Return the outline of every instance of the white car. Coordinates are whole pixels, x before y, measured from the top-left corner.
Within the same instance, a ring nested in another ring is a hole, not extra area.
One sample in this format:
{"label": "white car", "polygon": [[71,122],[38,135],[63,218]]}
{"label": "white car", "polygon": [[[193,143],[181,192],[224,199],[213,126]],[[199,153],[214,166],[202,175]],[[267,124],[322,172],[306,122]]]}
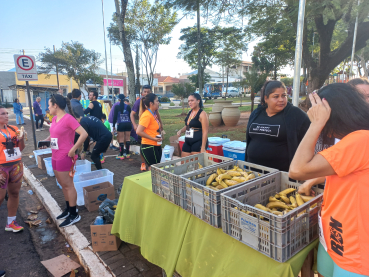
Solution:
{"label": "white car", "polygon": [[239,97],[240,95],[239,90],[235,88],[228,88],[228,92],[227,93],[226,91],[225,88],[222,92],[222,97],[225,97],[226,96],[226,92],[227,94],[227,97]]}

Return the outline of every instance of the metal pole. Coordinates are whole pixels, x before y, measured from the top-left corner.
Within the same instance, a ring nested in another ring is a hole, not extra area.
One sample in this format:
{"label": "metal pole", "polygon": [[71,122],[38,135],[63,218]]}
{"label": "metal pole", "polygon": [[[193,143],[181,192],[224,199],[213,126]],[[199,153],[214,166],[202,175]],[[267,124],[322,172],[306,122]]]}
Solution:
{"label": "metal pole", "polygon": [[[353,40],[352,50],[351,59],[351,66],[349,74],[349,79],[353,78],[352,77],[353,70],[353,66],[355,50],[356,40],[357,34],[358,18],[358,11],[357,13],[356,20],[355,24]],[[358,0],[358,7],[360,4],[360,0]]]}
{"label": "metal pole", "polygon": [[101,0],[102,2],[102,11],[103,23],[104,39],[105,54],[105,58],[106,74],[106,78],[108,94],[109,96],[109,92],[108,77],[108,72],[107,59],[106,42],[105,26],[104,19],[104,9],[103,0]]}
{"label": "metal pole", "polygon": [[112,60],[111,45],[111,38],[110,40],[110,51],[111,67],[111,79],[112,85],[111,83],[112,87],[112,101],[113,105],[115,102],[114,99],[115,101],[114,86],[113,81],[113,77],[112,73],[113,75]]}
{"label": "metal pole", "polygon": [[30,82],[26,81],[26,86],[28,98],[30,114],[31,123],[32,127],[33,137],[34,145],[34,149],[37,150],[36,138],[35,129],[34,119],[33,114],[31,98],[30,93],[29,83]]}
{"label": "metal pole", "polygon": [[[58,74],[58,66],[56,63],[56,72],[57,84],[59,90],[60,88]],[[55,45],[53,45],[54,54],[55,56]]]}
{"label": "metal pole", "polygon": [[305,8],[306,0],[299,0],[298,22],[297,29],[296,42],[295,55],[294,70],[293,91],[293,105],[297,107],[299,103],[300,80],[301,65],[302,57],[302,46],[303,36],[304,20]]}

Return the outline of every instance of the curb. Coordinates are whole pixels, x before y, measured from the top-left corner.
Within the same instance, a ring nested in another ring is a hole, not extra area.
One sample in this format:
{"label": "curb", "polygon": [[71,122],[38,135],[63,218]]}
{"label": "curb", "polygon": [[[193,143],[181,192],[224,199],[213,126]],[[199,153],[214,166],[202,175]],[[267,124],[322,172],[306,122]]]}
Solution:
{"label": "curb", "polygon": [[90,244],[87,239],[79,230],[75,225],[64,228],[59,228],[59,224],[56,219],[56,218],[62,211],[56,201],[40,182],[23,163],[24,169],[24,178],[26,182],[30,185],[35,194],[43,204],[45,208],[48,212],[51,218],[55,223],[59,230],[64,236],[71,247],[72,247],[85,271],[89,273],[91,277],[108,277],[115,276],[106,265],[102,262],[98,256],[89,246]]}

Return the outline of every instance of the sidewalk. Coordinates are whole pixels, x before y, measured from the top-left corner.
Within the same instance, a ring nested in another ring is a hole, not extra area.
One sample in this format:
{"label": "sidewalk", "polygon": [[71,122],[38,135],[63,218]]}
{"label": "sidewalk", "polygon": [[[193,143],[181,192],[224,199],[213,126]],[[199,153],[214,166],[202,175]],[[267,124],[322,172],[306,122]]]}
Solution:
{"label": "sidewalk", "polygon": [[[140,247],[122,242],[118,251],[108,252],[97,252],[99,257],[110,269],[116,276],[162,276],[161,268],[154,265],[149,262],[140,255]],[[25,119],[26,124],[25,129],[28,134],[28,141],[26,141],[26,148],[23,152],[23,156],[22,160],[24,164],[37,179],[41,182],[43,186],[51,195],[55,200],[61,209],[64,209],[65,203],[62,190],[57,187],[55,177],[51,177],[46,174],[46,170],[39,169],[35,164],[35,159],[30,157],[33,153],[33,146],[32,129],[30,120]],[[135,174],[140,173],[140,157],[137,155],[131,155],[131,159],[122,161],[114,159],[117,152],[109,149],[105,154],[106,160],[102,167],[108,169],[114,173],[114,186],[116,190],[116,198],[120,197],[117,192],[123,183],[124,177]],[[79,206],[78,209],[82,219],[75,225],[87,240],[89,244],[91,240],[90,225],[98,215],[98,211],[90,212],[83,206]],[[45,130],[36,133],[36,140],[42,140],[49,136],[48,127],[44,126]],[[97,169],[92,164],[92,171]],[[112,157],[108,156],[115,155]]]}

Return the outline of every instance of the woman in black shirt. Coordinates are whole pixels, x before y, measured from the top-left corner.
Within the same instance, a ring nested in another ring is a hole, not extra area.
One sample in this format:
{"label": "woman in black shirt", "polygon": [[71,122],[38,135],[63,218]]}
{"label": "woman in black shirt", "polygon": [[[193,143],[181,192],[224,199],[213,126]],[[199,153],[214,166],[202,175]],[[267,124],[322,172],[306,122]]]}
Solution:
{"label": "woman in black shirt", "polygon": [[208,146],[208,131],[209,123],[208,118],[206,112],[202,110],[203,106],[201,96],[197,93],[192,93],[188,98],[188,103],[191,109],[186,118],[185,119],[185,126],[177,132],[177,135],[180,136],[182,132],[185,132],[185,142],[182,148],[182,157],[184,157],[200,153],[205,153]]}
{"label": "woman in black shirt", "polygon": [[267,81],[264,85],[261,91],[261,104],[250,116],[247,128],[247,133],[246,138],[247,142],[245,160],[248,162],[265,166],[288,172],[290,164],[300,142],[304,136],[310,124],[310,121],[306,113],[289,103],[287,99],[287,93],[285,85],[281,82],[277,81]]}

